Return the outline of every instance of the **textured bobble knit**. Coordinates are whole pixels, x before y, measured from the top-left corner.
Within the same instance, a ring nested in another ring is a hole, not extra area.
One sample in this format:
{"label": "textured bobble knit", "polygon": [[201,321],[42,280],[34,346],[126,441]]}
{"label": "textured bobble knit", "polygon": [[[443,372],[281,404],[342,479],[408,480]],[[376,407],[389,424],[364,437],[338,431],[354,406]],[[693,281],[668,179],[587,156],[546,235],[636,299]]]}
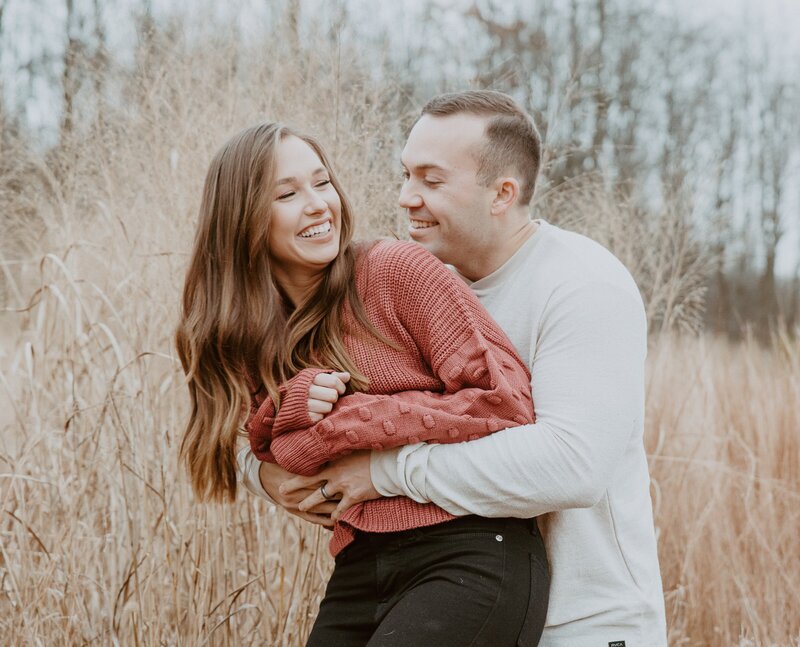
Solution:
{"label": "textured bobble knit", "polygon": [[[346,308],[344,341],[353,360],[369,380],[369,391],[343,396],[321,422],[313,425],[307,411],[308,389],[320,369],[304,369],[281,387],[281,404],[277,416],[272,401],[261,392],[253,398],[247,429],[253,452],[261,460],[273,461],[295,474],[315,474],[326,462],[358,449],[385,449],[418,442],[453,443],[476,439],[503,428],[527,424],[534,421],[529,372],[509,340],[466,286],[426,250],[412,243],[383,240],[358,256],[355,281],[369,321],[399,348],[392,348],[360,329],[350,311]],[[334,556],[355,538],[355,531],[390,532],[440,523],[455,518],[434,504],[419,504],[404,496],[364,502],[351,507],[336,525],[329,549]]]}

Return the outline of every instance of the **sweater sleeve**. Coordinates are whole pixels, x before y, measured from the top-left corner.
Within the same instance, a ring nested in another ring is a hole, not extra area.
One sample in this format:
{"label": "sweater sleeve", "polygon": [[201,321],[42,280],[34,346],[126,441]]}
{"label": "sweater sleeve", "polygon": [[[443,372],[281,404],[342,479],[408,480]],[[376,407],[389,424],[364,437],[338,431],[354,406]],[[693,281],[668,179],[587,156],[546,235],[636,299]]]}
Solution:
{"label": "sweater sleeve", "polygon": [[329,371],[316,368],[306,368],[280,386],[281,405],[276,415],[273,400],[262,392],[254,394],[251,400],[251,406],[246,427],[252,450],[259,459],[274,462],[270,449],[270,444],[275,436],[298,429],[306,429],[314,424],[308,414],[308,399],[309,389],[317,374]]}
{"label": "sweater sleeve", "polygon": [[434,257],[417,245],[394,244],[380,254],[372,271],[386,279],[372,289],[386,288],[401,324],[414,340],[433,373],[443,383],[443,392],[406,391],[388,395],[357,393],[342,398],[322,422],[305,429],[273,438],[272,449],[277,461],[287,470],[302,474],[311,474],[327,461],[357,449],[384,449],[420,442],[452,443],[476,439],[498,430],[530,423],[534,418],[528,370],[506,337],[467,287]]}

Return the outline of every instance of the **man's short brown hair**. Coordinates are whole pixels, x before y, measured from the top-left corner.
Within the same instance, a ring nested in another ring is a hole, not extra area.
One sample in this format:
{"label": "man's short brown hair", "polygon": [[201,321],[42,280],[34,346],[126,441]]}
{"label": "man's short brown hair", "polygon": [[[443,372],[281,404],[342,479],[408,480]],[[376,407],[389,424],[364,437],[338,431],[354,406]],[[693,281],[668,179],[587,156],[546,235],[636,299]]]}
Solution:
{"label": "man's short brown hair", "polygon": [[480,90],[441,94],[430,100],[423,108],[421,114],[441,117],[464,113],[488,117],[485,133],[486,141],[476,153],[478,164],[477,180],[485,187],[510,168],[514,169],[520,181],[520,203],[527,206],[532,199],[541,162],[541,138],[531,118],[510,96],[496,91]]}

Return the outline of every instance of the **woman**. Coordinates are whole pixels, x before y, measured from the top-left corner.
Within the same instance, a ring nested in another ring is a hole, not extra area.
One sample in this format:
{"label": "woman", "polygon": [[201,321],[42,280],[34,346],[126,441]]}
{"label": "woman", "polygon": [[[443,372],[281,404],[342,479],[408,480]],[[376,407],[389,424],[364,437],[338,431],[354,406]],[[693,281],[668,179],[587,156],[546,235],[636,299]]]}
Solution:
{"label": "woman", "polygon": [[[365,247],[351,244],[353,222],[350,207],[319,144],[278,124],[265,124],[244,130],[224,145],[212,162],[206,180],[198,228],[183,294],[183,314],[176,341],[187,379],[193,408],[180,449],[200,500],[234,500],[236,492],[235,451],[238,431],[246,418],[252,448],[260,459],[276,461],[294,473],[311,474],[330,459],[355,449],[390,447],[419,441],[458,442],[533,420],[528,373],[507,339],[469,290],[436,259],[414,244],[383,241]],[[455,518],[440,508],[399,497],[366,502],[350,508],[336,525],[330,547],[337,562],[307,645],[495,645],[535,644],[543,627],[549,575],[535,520]],[[319,410],[309,410],[321,373],[347,373],[351,390],[321,421]]]}

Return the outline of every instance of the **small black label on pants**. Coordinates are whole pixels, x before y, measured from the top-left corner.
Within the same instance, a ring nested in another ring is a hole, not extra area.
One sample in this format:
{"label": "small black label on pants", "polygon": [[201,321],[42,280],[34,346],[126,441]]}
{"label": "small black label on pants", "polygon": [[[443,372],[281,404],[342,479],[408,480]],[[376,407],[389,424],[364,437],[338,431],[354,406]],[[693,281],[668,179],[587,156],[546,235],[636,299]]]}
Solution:
{"label": "small black label on pants", "polygon": [[608,647],[625,647],[625,641],[613,641],[608,643]]}

